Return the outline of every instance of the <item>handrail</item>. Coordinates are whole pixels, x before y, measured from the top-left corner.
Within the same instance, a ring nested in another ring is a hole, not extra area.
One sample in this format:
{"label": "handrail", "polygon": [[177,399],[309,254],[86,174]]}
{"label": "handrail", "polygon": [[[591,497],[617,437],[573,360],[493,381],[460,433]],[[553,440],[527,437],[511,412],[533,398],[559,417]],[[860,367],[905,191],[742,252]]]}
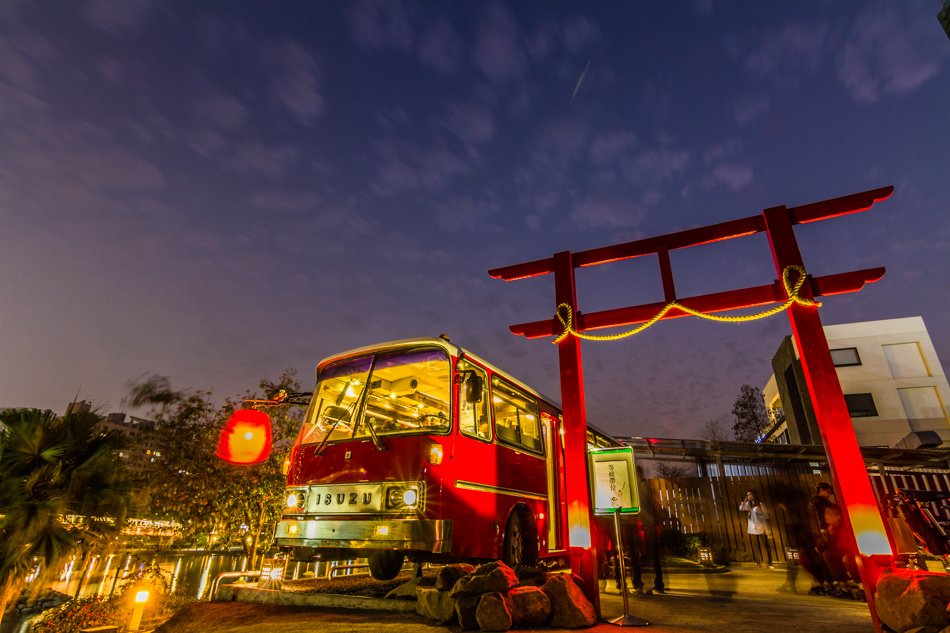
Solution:
{"label": "handrail", "polygon": [[327,577],[332,580],[333,574],[336,570],[341,569],[369,568],[369,564],[348,564],[346,565],[334,565],[329,568]]}
{"label": "handrail", "polygon": [[221,580],[225,578],[254,577],[260,577],[261,571],[226,572],[222,572],[217,574],[211,586],[208,601],[214,601],[216,594],[218,588]]}

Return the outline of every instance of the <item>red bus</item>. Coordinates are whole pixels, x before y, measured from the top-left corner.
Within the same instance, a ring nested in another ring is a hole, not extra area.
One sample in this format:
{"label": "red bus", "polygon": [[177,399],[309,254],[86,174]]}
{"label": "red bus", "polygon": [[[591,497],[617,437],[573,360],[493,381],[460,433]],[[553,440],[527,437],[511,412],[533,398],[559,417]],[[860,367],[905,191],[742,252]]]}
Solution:
{"label": "red bus", "polygon": [[[357,349],[325,359],[318,365],[316,386],[290,457],[286,505],[275,532],[276,545],[303,561],[318,555],[325,560],[367,558],[373,578],[395,578],[406,557],[413,561],[446,562],[456,560],[502,559],[511,566],[566,554],[567,523],[560,407],[555,401],[442,337],[404,340]],[[593,430],[588,439],[599,445],[618,445],[614,439]]]}

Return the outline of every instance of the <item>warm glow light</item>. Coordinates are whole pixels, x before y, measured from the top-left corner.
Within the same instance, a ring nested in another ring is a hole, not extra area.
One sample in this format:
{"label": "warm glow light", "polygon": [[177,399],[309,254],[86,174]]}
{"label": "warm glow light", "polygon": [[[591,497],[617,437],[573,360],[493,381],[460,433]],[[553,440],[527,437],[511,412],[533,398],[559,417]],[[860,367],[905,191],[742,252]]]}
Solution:
{"label": "warm glow light", "polygon": [[847,507],[847,509],[860,553],[867,556],[874,555],[891,554],[891,550],[879,511],[876,506],[865,505],[861,504]]}
{"label": "warm glow light", "polygon": [[408,507],[414,506],[418,499],[418,494],[416,490],[410,488],[403,493],[403,503]]}
{"label": "warm glow light", "polygon": [[586,549],[591,547],[591,537],[589,529],[579,526],[573,526],[570,530],[569,534],[571,547],[577,547]]}
{"label": "warm glow light", "polygon": [[295,524],[291,524],[288,528],[288,533],[292,535],[296,534],[298,530],[298,526]]}
{"label": "warm glow light", "polygon": [[288,508],[293,508],[297,507],[298,502],[298,498],[296,493],[292,493],[288,495],[286,502]]}
{"label": "warm glow light", "polygon": [[430,453],[429,460],[431,464],[436,465],[441,464],[443,456],[443,450],[441,445],[437,444],[433,444],[430,449]]}
{"label": "warm glow light", "polygon": [[376,534],[382,536],[383,536],[387,535],[389,530],[387,526],[386,526],[381,525],[376,527]]}
{"label": "warm glow light", "polygon": [[149,591],[138,591],[135,597],[135,602],[139,603],[143,603],[147,601],[149,597]]}
{"label": "warm glow light", "polygon": [[356,398],[357,394],[353,391],[352,387],[347,387],[346,392],[346,396],[352,398]]}
{"label": "warm glow light", "polygon": [[266,414],[260,411],[248,409],[242,409],[234,412],[222,432],[217,446],[216,455],[223,460],[236,464],[247,464],[258,463],[266,460],[270,453],[272,440],[270,420]]}
{"label": "warm glow light", "polygon": [[543,513],[539,513],[539,519],[543,520],[545,518],[545,514],[542,512]]}

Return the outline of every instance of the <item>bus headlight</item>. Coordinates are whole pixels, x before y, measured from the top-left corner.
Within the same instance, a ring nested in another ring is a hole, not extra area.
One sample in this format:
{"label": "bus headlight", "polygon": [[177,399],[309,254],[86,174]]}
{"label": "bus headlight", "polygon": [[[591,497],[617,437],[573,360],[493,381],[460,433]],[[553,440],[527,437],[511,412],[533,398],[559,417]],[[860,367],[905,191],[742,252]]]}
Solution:
{"label": "bus headlight", "polygon": [[302,491],[294,491],[289,493],[286,499],[286,504],[287,508],[292,509],[303,508],[305,501],[305,493]]}
{"label": "bus headlight", "polygon": [[389,488],[386,498],[386,504],[388,509],[393,510],[413,510],[419,507],[421,498],[419,485],[417,484],[406,486],[396,486]]}

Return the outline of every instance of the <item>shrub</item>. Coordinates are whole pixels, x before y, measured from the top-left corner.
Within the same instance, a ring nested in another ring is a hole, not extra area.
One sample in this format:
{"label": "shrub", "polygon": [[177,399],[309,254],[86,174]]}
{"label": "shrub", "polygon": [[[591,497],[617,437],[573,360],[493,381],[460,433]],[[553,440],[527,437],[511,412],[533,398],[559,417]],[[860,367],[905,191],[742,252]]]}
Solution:
{"label": "shrub", "polygon": [[660,533],[659,542],[662,549],[670,554],[687,558],[698,558],[698,549],[703,546],[703,539],[701,534],[683,534],[679,529],[669,528]]}

